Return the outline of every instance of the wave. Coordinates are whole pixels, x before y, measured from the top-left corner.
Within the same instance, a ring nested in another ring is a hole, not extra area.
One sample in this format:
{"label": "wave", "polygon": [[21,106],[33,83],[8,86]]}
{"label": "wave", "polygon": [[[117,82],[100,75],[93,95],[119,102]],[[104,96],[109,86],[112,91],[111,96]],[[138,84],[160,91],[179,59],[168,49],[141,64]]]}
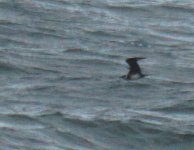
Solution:
{"label": "wave", "polygon": [[178,113],[184,113],[182,114],[186,113],[190,113],[189,114],[193,112],[194,110],[193,111],[194,105],[194,100],[190,99],[188,100],[183,100],[180,102],[169,105],[171,106],[167,105],[169,106],[165,106],[158,108],[152,110],[167,112]]}
{"label": "wave", "polygon": [[3,72],[8,72],[6,71],[11,72],[18,72],[19,73],[20,72],[27,73],[29,72],[24,69],[20,67],[9,62],[2,62],[1,60],[0,65],[0,70]]}
{"label": "wave", "polygon": [[100,60],[105,61],[111,61],[113,63],[117,64],[116,63],[116,61],[113,62],[113,61],[110,60],[112,59],[116,59],[118,60],[122,58],[122,56],[115,55],[111,53],[101,52],[97,52],[93,50],[89,50],[82,48],[78,48],[74,47],[76,48],[71,48],[64,50],[64,54],[70,54],[74,56],[75,54],[75,57],[70,59],[71,60],[85,60],[83,59],[87,60],[86,59],[89,61],[92,61],[96,59],[96,61]]}
{"label": "wave", "polygon": [[[74,130],[74,129],[78,129],[83,133],[87,132],[88,134],[92,134],[93,136],[100,137],[98,136],[104,137],[105,141],[98,139],[98,142],[103,143],[102,145],[107,145],[104,143],[108,143],[110,142],[108,137],[114,137],[113,141],[118,139],[117,143],[118,145],[122,144],[126,145],[137,146],[139,142],[140,145],[144,143],[145,144],[149,145],[151,141],[155,141],[155,144],[158,145],[178,143],[180,141],[194,140],[194,133],[192,132],[179,130],[175,124],[174,128],[173,126],[169,127],[167,126],[154,124],[150,122],[145,121],[142,119],[131,119],[124,121],[120,120],[108,119],[109,118],[103,119],[98,118],[87,120],[89,119],[85,119],[78,117],[68,117],[67,115],[60,112],[55,112],[57,113],[40,115],[39,118],[48,121],[47,123],[51,120],[55,118],[58,118],[61,124],[61,126],[65,125],[64,129],[68,128],[72,135],[71,136],[76,133],[75,138],[77,134]],[[133,142],[129,142],[130,141],[134,141]]]}
{"label": "wave", "polygon": [[21,114],[17,114],[16,113],[12,114],[6,114],[2,115],[1,113],[1,117],[0,121],[1,119],[0,128],[3,129],[1,128],[17,129],[40,129],[44,128],[44,125],[35,118],[25,115]]}
{"label": "wave", "polygon": [[193,12],[194,4],[194,3],[186,2],[160,2],[162,1],[154,2],[144,2],[140,1],[142,2],[134,2],[136,3],[130,2],[122,2],[106,3],[107,7],[112,8],[121,8],[125,10],[126,9],[133,9],[135,10],[142,9],[142,10],[146,8],[154,8],[158,7],[165,8],[172,10],[184,11],[189,12]]}
{"label": "wave", "polygon": [[181,11],[190,13],[194,13],[194,2],[193,4],[185,2],[174,3],[166,2],[164,3],[162,3],[158,6],[162,6],[160,7],[167,9],[171,11]]}
{"label": "wave", "polygon": [[83,29],[84,32],[88,34],[94,35],[95,37],[99,37],[99,36],[104,38],[108,37],[113,38],[114,37],[121,38],[126,37],[119,33],[116,29],[110,29],[112,30],[108,29],[107,30],[103,28],[104,29],[95,30]]}
{"label": "wave", "polygon": [[[154,124],[136,119],[132,119],[124,122],[120,120],[102,119],[96,119],[88,120],[80,118],[70,117],[60,112],[50,113],[51,114],[46,113],[46,114],[39,115],[32,118],[24,115],[15,114],[13,115],[7,115],[1,118],[1,124],[0,129],[5,130],[11,130],[13,131],[18,130],[22,130],[23,133],[30,130],[31,133],[38,134],[35,132],[39,132],[42,134],[48,135],[52,133],[52,137],[58,141],[63,141],[67,147],[81,147],[91,149],[97,148],[106,149],[117,149],[119,145],[123,149],[131,148],[138,149],[143,145],[147,147],[155,145],[157,146],[164,145],[168,145],[175,144],[180,142],[193,141],[194,137],[193,133],[186,132],[182,133],[176,132],[173,127],[168,129],[163,127],[158,127]],[[43,142],[49,139],[43,139],[40,137],[34,137],[34,140],[38,140]],[[46,133],[41,130],[46,128]],[[13,122],[14,120],[14,125],[9,125]],[[111,147],[108,143],[112,142]]]}
{"label": "wave", "polygon": [[[56,139],[59,142],[65,143],[66,147],[72,147],[76,148],[81,147],[87,149],[93,149],[97,148],[106,149],[112,149],[114,150],[119,148],[126,149],[139,149],[143,146],[146,146],[145,150],[154,146],[158,147],[159,146],[176,144],[180,142],[186,142],[194,140],[194,133],[189,130],[184,130],[184,126],[178,127],[176,123],[169,126],[164,124],[154,123],[153,121],[149,121],[145,116],[141,118],[133,118],[125,120],[117,119],[112,119],[109,117],[104,118],[99,116],[98,118],[87,119],[82,117],[70,115],[59,111],[51,111],[51,113],[47,110],[31,117],[26,115],[20,114],[13,114],[1,115],[1,119],[0,130],[7,130],[18,131],[22,130],[23,134],[24,132],[29,131],[35,134],[40,133],[41,137],[34,137],[33,140],[40,140],[43,142],[48,140],[48,138],[45,139],[41,138],[52,133],[52,137]],[[173,120],[167,120],[169,122]],[[14,137],[17,138],[17,135]],[[108,143],[112,143],[111,145]]]}

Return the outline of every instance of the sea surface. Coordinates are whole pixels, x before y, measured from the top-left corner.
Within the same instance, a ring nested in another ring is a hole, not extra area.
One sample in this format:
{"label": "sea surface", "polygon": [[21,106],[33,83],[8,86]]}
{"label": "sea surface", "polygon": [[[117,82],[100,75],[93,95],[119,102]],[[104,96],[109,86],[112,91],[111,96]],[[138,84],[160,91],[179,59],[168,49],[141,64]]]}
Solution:
{"label": "sea surface", "polygon": [[[0,132],[0,150],[194,150],[194,0],[188,0],[68,0],[0,0]],[[128,81],[119,77],[128,73],[128,67],[125,61],[127,57],[147,57],[139,62],[142,70],[147,76],[141,79]]]}

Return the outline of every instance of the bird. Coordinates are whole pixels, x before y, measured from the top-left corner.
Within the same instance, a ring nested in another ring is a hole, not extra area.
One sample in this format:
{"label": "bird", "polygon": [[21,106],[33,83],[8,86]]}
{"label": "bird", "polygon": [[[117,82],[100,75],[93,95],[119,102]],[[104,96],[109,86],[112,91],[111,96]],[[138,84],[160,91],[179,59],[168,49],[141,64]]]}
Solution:
{"label": "bird", "polygon": [[126,62],[129,66],[129,71],[127,75],[124,77],[128,80],[131,80],[135,78],[140,79],[138,78],[142,78],[146,75],[144,74],[143,74],[140,67],[137,62],[139,60],[145,59],[145,57],[130,57],[132,58],[128,58],[127,57]]}

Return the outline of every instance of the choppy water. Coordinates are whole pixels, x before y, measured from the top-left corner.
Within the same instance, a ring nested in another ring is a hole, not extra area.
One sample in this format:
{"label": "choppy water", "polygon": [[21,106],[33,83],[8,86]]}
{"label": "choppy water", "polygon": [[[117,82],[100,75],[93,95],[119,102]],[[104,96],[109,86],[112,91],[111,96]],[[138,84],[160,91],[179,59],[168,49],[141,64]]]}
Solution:
{"label": "choppy water", "polygon": [[[177,0],[86,0],[0,0],[0,111],[0,150],[7,150],[165,150],[189,150],[194,149],[194,51],[194,2],[190,0],[185,1]],[[127,65],[124,60],[133,56],[142,56],[148,58],[140,62],[144,73],[149,75],[141,80],[126,81],[119,77],[127,73]]]}

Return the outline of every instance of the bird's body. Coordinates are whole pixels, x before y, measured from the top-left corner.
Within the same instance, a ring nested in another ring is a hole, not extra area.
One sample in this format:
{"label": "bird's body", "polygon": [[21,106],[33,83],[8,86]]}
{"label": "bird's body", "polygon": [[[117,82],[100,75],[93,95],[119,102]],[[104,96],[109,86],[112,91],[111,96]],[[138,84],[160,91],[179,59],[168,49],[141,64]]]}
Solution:
{"label": "bird's body", "polygon": [[127,58],[126,61],[128,63],[129,67],[129,71],[126,77],[127,81],[128,80],[134,79],[134,77],[137,78],[141,78],[145,76],[146,75],[142,74],[140,67],[137,62],[139,60],[144,59],[146,58],[140,57],[135,57],[131,58]]}

